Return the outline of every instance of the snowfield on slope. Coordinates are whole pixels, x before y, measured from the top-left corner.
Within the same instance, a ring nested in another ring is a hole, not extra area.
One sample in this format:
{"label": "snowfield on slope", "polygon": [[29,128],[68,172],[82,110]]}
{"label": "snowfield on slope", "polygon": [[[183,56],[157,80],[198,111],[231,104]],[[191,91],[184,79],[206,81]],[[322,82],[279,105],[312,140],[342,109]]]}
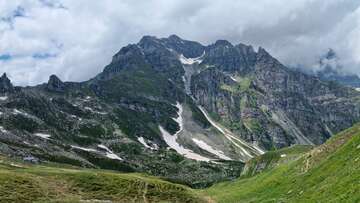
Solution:
{"label": "snowfield on slope", "polygon": [[89,152],[98,152],[98,151],[94,149],[81,147],[73,145],[71,145],[71,147],[77,149]]}
{"label": "snowfield on slope", "polygon": [[40,137],[44,139],[48,139],[52,136],[51,135],[42,133],[35,133],[34,135],[38,137]]}
{"label": "snowfield on slope", "polygon": [[195,63],[196,63],[200,64],[202,61],[204,54],[205,56],[205,50],[202,55],[198,57],[194,58],[186,58],[182,53],[179,57],[179,61],[180,60],[182,64],[187,65],[191,65]]}
{"label": "snowfield on slope", "polygon": [[219,131],[231,142],[242,151],[240,152],[244,157],[248,158],[252,158],[253,157],[245,148],[244,150],[244,146],[246,146],[246,148],[252,149],[252,151],[258,154],[262,154],[265,152],[258,147],[254,145],[251,145],[240,139],[234,136],[230,131],[225,128],[222,127],[210,118],[210,117],[204,109],[200,106],[198,106],[198,107],[212,126],[216,128]]}
{"label": "snowfield on slope", "polygon": [[183,129],[183,121],[182,116],[183,108],[181,104],[177,102],[176,106],[179,110],[178,111],[178,117],[174,120],[178,123],[180,127],[179,131],[172,135],[165,130],[162,126],[158,126],[162,134],[164,140],[169,147],[173,149],[180,154],[181,154],[187,158],[196,160],[209,162],[211,159],[208,158],[198,154],[189,149],[184,148],[182,145],[177,142],[178,135]]}
{"label": "snowfield on slope", "polygon": [[124,160],[121,158],[112,151],[107,147],[104,145],[98,145],[98,147],[103,149],[106,150],[106,157],[110,158],[111,159],[120,160]]}
{"label": "snowfield on slope", "polygon": [[222,151],[214,149],[213,147],[209,145],[205,142],[201,140],[195,138],[191,139],[201,148],[204,150],[209,152],[217,156],[221,159],[226,160],[232,160],[232,159],[225,155]]}
{"label": "snowfield on slope", "polygon": [[158,148],[159,147],[155,144],[153,143],[152,142],[153,146],[151,146],[148,144],[147,143],[143,137],[138,137],[137,140],[146,148],[153,150],[157,150]]}

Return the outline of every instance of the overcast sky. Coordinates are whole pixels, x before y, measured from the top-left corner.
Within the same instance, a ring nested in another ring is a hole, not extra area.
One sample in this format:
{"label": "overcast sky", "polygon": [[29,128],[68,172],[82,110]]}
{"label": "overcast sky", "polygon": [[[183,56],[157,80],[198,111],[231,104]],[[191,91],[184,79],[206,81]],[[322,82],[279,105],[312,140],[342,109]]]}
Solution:
{"label": "overcast sky", "polygon": [[309,68],[313,68],[320,55],[324,54],[328,48],[333,48],[338,54],[347,71],[360,74],[360,0],[223,0],[219,1],[209,0],[0,0],[0,72],[6,72],[16,85],[31,85],[46,82],[50,74],[56,74],[63,80],[79,81],[88,79],[96,75],[110,62],[112,55],[122,47],[130,43],[136,43],[144,35],[154,35],[160,37],[165,37],[171,34],[176,34],[183,38],[198,41],[206,45],[220,39],[226,39],[233,43],[243,43],[250,44],[255,47],[262,46],[286,65],[302,64]]}

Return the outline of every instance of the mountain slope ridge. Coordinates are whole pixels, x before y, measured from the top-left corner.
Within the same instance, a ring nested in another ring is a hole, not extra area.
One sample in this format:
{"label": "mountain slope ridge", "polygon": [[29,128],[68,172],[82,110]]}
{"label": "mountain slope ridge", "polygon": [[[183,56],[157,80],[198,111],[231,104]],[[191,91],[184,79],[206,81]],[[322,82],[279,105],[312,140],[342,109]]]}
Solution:
{"label": "mountain slope ridge", "polygon": [[357,191],[360,189],[359,176],[360,176],[359,169],[360,163],[359,159],[360,151],[360,124],[357,124],[351,128],[341,132],[322,145],[307,152],[300,151],[300,157],[284,162],[280,162],[276,165],[256,175],[246,176],[235,181],[225,183],[221,183],[212,187],[205,191],[209,195],[219,202],[285,202],[357,202],[360,200],[360,196]]}

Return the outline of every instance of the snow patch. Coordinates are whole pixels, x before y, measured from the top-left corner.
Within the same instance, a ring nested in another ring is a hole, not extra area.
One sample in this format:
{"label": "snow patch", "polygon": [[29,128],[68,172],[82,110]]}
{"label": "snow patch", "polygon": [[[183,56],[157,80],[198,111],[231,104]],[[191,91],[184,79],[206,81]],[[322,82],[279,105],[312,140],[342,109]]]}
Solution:
{"label": "snow patch", "polygon": [[[213,127],[214,127],[224,135],[225,137],[242,151],[241,155],[245,155],[250,158],[254,157],[246,150],[242,147],[245,146],[253,150],[260,154],[264,154],[264,151],[259,148],[259,147],[251,145],[240,139],[234,136],[230,131],[225,128],[224,128],[219,125],[214,121],[213,121],[203,108],[200,106],[198,106],[198,107]],[[237,143],[241,143],[243,146],[241,146]]]}
{"label": "snow patch", "polygon": [[9,98],[7,96],[0,96],[0,101],[5,101]]}
{"label": "snow patch", "polygon": [[174,119],[179,125],[180,127],[179,131],[172,135],[165,130],[162,126],[159,126],[159,128],[163,137],[164,140],[169,147],[173,149],[180,154],[181,154],[187,158],[196,160],[200,161],[204,161],[208,162],[211,160],[210,159],[193,152],[192,150],[184,148],[184,147],[177,142],[178,135],[183,129],[183,120],[182,115],[183,109],[181,104],[177,102],[176,106],[179,110],[178,113],[178,117]]}
{"label": "snow patch", "polygon": [[181,154],[187,158],[196,160],[201,161],[206,161],[206,162],[210,161],[210,159],[202,156],[193,152],[192,150],[187,149],[182,146],[176,141],[178,137],[175,133],[175,135],[171,135],[164,129],[160,126],[159,127],[159,128],[163,136],[164,140],[169,146],[169,147],[173,149],[180,154]]}
{"label": "snow patch", "polygon": [[18,114],[23,115],[28,117],[31,115],[27,114],[29,113],[23,112],[17,109],[13,109],[13,114],[18,115]]}
{"label": "snow patch", "polygon": [[171,52],[176,52],[174,50],[170,48],[166,48],[167,50]]}
{"label": "snow patch", "polygon": [[145,147],[153,150],[157,150],[158,148],[156,144],[154,144],[154,147],[148,145],[143,137],[138,137],[137,140]]}
{"label": "snow patch", "polygon": [[120,160],[124,160],[121,158],[113,152],[107,147],[104,145],[98,145],[98,147],[103,149],[106,150],[106,157],[110,158],[111,159]]}
{"label": "snow patch", "polygon": [[0,126],[0,132],[5,133],[9,132],[6,130],[5,129],[3,126]]}
{"label": "snow patch", "polygon": [[51,135],[42,133],[36,133],[33,135],[40,137],[44,139],[48,139],[52,136]]}
{"label": "snow patch", "polygon": [[192,139],[194,142],[194,143],[198,145],[198,146],[204,150],[209,152],[217,156],[221,159],[228,160],[232,160],[232,159],[226,156],[222,151],[214,149],[213,147],[209,145],[205,142],[201,140],[194,138]]}
{"label": "snow patch", "polygon": [[18,164],[12,163],[10,163],[11,166],[21,168],[25,168],[23,166]]}
{"label": "snow patch", "polygon": [[90,107],[86,107],[83,109],[91,111],[92,113],[93,111],[94,110]]}
{"label": "snow patch", "polygon": [[355,88],[356,91],[360,91],[360,88]]}
{"label": "snow patch", "polygon": [[90,107],[84,107],[84,109],[89,111],[93,113],[104,115],[108,114],[106,112],[102,112],[94,110]]}
{"label": "snow patch", "polygon": [[121,160],[119,161],[124,160],[117,155],[113,153],[107,153],[106,156],[107,157],[111,159],[117,160]]}
{"label": "snow patch", "polygon": [[78,119],[80,121],[83,119],[75,115],[70,115],[71,118]]}
{"label": "snow patch", "polygon": [[77,146],[71,145],[72,148],[78,149],[89,152],[98,152],[98,151],[94,149],[81,147]]}
{"label": "snow patch", "polygon": [[186,58],[182,53],[179,57],[179,61],[180,60],[182,64],[188,65],[192,65],[192,64],[196,63],[200,64],[202,62],[203,58],[204,54],[205,56],[205,50],[202,55],[198,57],[194,58]]}
{"label": "snow patch", "polygon": [[232,76],[229,77],[235,82],[238,82],[238,80]]}

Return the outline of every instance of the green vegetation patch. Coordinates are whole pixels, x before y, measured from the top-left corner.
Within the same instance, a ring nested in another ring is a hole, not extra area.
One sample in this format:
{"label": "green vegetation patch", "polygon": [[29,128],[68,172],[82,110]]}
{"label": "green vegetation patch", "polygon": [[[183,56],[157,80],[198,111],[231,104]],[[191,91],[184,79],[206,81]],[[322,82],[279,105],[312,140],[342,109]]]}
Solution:
{"label": "green vegetation patch", "polygon": [[[352,128],[339,134],[325,144],[312,150],[301,157],[292,161],[277,164],[277,166],[259,174],[248,178],[241,178],[236,181],[221,183],[214,186],[204,191],[205,194],[209,195],[218,202],[360,202],[360,175],[359,171],[360,165],[360,125],[357,125]],[[277,157],[276,153],[297,153],[304,149],[287,149],[284,151],[273,152],[265,156],[261,159],[269,160],[273,160]]]}
{"label": "green vegetation patch", "polygon": [[186,203],[199,202],[204,202],[195,192],[187,187],[161,180],[157,178],[139,174],[130,174],[118,173],[110,171],[100,170],[77,169],[59,165],[57,167],[28,165],[18,162],[14,162],[5,160],[1,158],[0,167],[0,202],[83,202],[84,200],[93,201],[98,200],[118,202],[182,202]]}
{"label": "green vegetation patch", "polygon": [[236,76],[235,78],[237,82],[235,85],[231,85],[223,84],[220,86],[220,88],[226,91],[228,91],[234,93],[242,93],[248,91],[250,87],[252,79],[249,77],[242,77]]}

